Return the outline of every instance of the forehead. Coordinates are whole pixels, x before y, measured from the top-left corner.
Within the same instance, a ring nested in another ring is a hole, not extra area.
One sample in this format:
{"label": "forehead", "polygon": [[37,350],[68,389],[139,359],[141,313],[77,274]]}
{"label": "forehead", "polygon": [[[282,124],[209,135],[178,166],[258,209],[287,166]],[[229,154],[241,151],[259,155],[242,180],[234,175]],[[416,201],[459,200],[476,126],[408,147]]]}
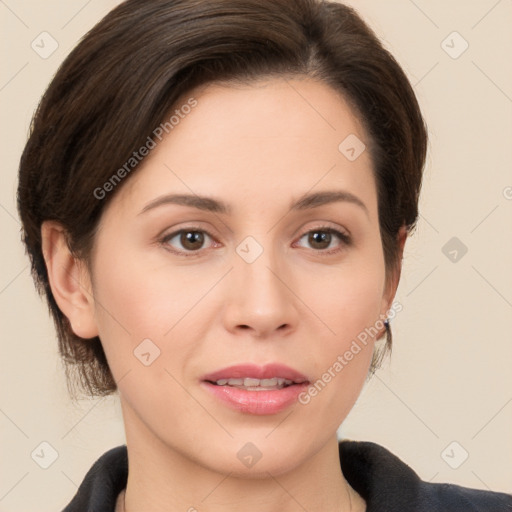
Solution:
{"label": "forehead", "polygon": [[135,205],[153,198],[156,193],[173,192],[194,193],[219,197],[230,196],[229,201],[243,198],[244,206],[261,204],[261,198],[283,198],[288,204],[291,197],[298,197],[312,189],[344,188],[365,198],[370,203],[375,192],[371,158],[367,149],[354,159],[353,152],[347,154],[347,143],[359,152],[369,141],[361,123],[342,96],[325,84],[311,79],[293,79],[275,78],[247,84],[210,84],[191,91],[178,100],[172,112],[180,111],[180,105],[190,104],[191,97],[197,103],[193,108],[184,110],[170,130],[145,159],[118,196],[117,201],[131,197],[125,204]]}
{"label": "forehead", "polygon": [[[239,145],[243,140],[251,139],[256,146],[259,140],[264,140],[266,145],[271,145],[273,140],[281,146],[287,138],[292,143],[301,141],[292,148],[299,154],[305,143],[308,150],[323,143],[323,150],[328,146],[333,150],[338,150],[339,142],[352,133],[363,139],[367,138],[362,124],[342,95],[324,83],[307,77],[293,78],[276,77],[257,81],[247,84],[217,83],[209,84],[195,89],[178,100],[175,109],[183,105],[192,97],[197,101],[198,106],[181,120],[172,130],[174,144],[180,144],[182,137],[201,145],[224,143],[223,151],[229,146],[236,150],[235,140]],[[194,149],[189,144],[187,149]],[[193,124],[193,128],[186,130]]]}

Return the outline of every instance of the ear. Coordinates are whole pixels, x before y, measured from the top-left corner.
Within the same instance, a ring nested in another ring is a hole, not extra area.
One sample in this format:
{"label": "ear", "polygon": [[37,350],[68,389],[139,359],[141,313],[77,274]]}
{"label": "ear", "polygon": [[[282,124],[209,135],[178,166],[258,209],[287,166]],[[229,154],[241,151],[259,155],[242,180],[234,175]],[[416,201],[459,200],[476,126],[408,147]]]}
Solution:
{"label": "ear", "polygon": [[399,248],[396,266],[391,272],[387,281],[385,291],[382,302],[381,315],[385,315],[392,305],[400,279],[402,267],[402,262],[405,243],[408,235],[407,228],[402,225],[397,235],[397,241]]}
{"label": "ear", "polygon": [[65,230],[60,224],[54,221],[44,221],[41,228],[42,248],[48,274],[49,282],[53,295],[62,313],[67,317],[74,333],[81,338],[92,338],[98,335],[94,312],[94,301],[89,273],[84,262],[73,255],[69,248]]}

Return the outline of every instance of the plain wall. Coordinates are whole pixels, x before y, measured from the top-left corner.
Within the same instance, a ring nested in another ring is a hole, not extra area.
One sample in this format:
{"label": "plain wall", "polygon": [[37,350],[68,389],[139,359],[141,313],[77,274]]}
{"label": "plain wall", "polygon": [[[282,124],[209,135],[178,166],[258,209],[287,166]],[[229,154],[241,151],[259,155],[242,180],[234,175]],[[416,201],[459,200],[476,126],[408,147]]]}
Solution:
{"label": "plain wall", "polygon": [[[403,274],[397,297],[404,307],[393,322],[394,346],[392,357],[367,385],[339,433],[343,437],[379,442],[408,463],[425,480],[512,492],[512,58],[512,1],[415,0],[354,0],[347,2],[357,8],[404,67],[416,91],[429,127],[430,147],[420,206],[421,215],[416,232],[406,245]],[[44,303],[35,292],[20,239],[20,228],[15,201],[18,163],[36,104],[60,63],[78,41],[117,1],[12,0],[0,3],[0,12],[4,49],[0,71],[0,93],[2,128],[1,147],[0,227],[2,239],[0,281],[1,348],[0,425],[1,439],[0,512],[58,511],[68,503],[92,463],[108,449],[125,442],[118,397],[72,403],[68,397],[53,326]],[[42,469],[30,455],[44,440],[54,447],[59,457],[48,469]],[[35,40],[40,52],[52,49],[46,30],[59,45],[53,54],[43,59],[30,45]],[[466,40],[469,46],[459,57]],[[468,249],[462,258],[462,244]]]}

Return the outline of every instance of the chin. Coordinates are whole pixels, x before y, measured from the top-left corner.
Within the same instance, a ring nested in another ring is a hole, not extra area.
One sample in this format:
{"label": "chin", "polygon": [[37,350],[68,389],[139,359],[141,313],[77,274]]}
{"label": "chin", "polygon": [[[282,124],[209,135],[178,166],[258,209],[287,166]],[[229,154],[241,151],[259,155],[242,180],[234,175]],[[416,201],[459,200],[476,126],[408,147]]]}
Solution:
{"label": "chin", "polygon": [[[301,464],[309,455],[299,437],[295,441],[289,438],[285,444],[278,437],[274,440],[268,439],[261,435],[242,435],[225,442],[216,441],[210,448],[205,461],[204,453],[198,455],[204,460],[204,465],[214,471],[225,474],[229,473],[233,476],[239,478],[268,478],[269,474],[277,476],[291,471]],[[306,443],[307,447],[311,450],[311,443]]]}

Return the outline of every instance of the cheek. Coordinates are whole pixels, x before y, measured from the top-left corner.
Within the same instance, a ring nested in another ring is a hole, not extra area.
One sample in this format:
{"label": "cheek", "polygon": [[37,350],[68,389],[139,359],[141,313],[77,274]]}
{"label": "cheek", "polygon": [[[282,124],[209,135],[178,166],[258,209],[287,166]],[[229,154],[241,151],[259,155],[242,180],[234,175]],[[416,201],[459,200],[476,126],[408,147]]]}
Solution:
{"label": "cheek", "polygon": [[[334,380],[345,390],[338,396],[346,396],[352,391],[358,390],[366,376],[373,352],[375,338],[384,326],[379,315],[382,301],[382,286],[378,275],[370,273],[365,275],[351,273],[330,286],[329,292],[318,298],[323,304],[325,324],[329,326],[322,338],[322,346],[321,355],[318,359],[317,373],[325,376],[324,381]],[[329,375],[336,374],[336,379],[330,379]]]}
{"label": "cheek", "polygon": [[315,313],[322,319],[321,336],[317,336],[319,347],[312,355],[315,368],[316,382],[304,397],[302,403],[313,408],[324,420],[332,422],[332,428],[336,428],[348,413],[355,402],[365,381],[373,354],[375,337],[382,331],[384,325],[380,316],[385,282],[385,269],[383,256],[376,243],[373,250],[359,253],[337,269],[322,276],[316,275],[315,286],[310,286],[308,300],[315,305]]}
{"label": "cheek", "polygon": [[323,297],[326,322],[334,333],[326,329],[325,334],[318,339],[319,348],[310,354],[310,360],[314,361],[314,370],[315,380],[300,398],[299,402],[308,412],[309,422],[317,424],[317,428],[333,431],[337,429],[347,416],[354,405],[366,380],[373,355],[375,338],[381,323],[379,315],[381,301],[380,288],[371,279],[358,281],[357,287],[347,279],[343,282],[348,286],[347,291],[338,290],[337,294],[332,293]]}
{"label": "cheek", "polygon": [[182,414],[197,414],[197,405],[183,390],[180,383],[183,382],[182,368],[186,368],[199,347],[190,341],[201,338],[187,315],[187,311],[197,302],[198,290],[185,285],[186,278],[179,282],[180,270],[153,269],[127,257],[123,257],[97,268],[95,281],[96,317],[99,333],[109,366],[118,386],[119,391],[130,410],[135,411],[144,422],[150,420],[153,428],[169,429],[171,417],[162,411],[180,410]]}
{"label": "cheek", "polygon": [[[164,359],[166,346],[173,339],[173,350],[186,357],[186,340],[173,336],[174,328],[197,298],[197,291],[179,280],[180,276],[179,271],[169,272],[162,269],[152,269],[134,257],[117,255],[113,257],[107,262],[105,258],[95,267],[95,284],[94,289],[96,322],[106,355],[115,378],[120,377],[129,370],[139,371],[141,367],[141,354],[150,353],[150,360],[158,355],[160,361]],[[115,254],[106,248],[102,254]]]}
{"label": "cheek", "polygon": [[[385,285],[385,267],[382,253],[378,244],[373,244],[371,250],[354,252],[339,266],[325,269],[303,283],[302,288],[313,311],[323,321],[325,334],[324,338],[332,349],[342,349],[345,344],[375,324],[379,317],[381,310]],[[311,272],[304,273],[311,276]]]}

